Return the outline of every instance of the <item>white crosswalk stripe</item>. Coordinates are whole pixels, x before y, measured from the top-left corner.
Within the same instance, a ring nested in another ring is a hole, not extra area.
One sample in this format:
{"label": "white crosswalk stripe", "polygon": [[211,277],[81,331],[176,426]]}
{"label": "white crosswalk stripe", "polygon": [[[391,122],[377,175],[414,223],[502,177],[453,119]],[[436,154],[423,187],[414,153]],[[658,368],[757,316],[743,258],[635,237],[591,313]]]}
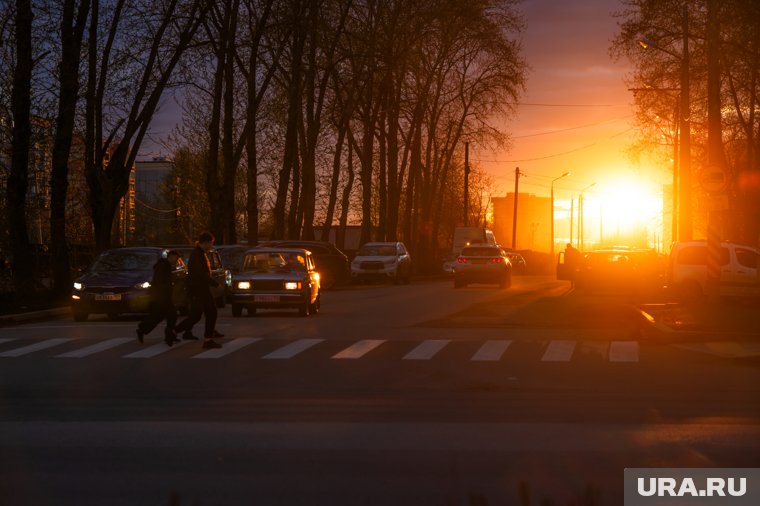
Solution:
{"label": "white crosswalk stripe", "polygon": [[406,355],[402,358],[405,360],[429,360],[433,357],[451,341],[449,340],[426,340],[421,343]]}
{"label": "white crosswalk stripe", "polygon": [[140,350],[123,356],[123,358],[151,358],[177,348],[186,344],[191,341],[182,340],[182,341],[177,342],[171,347],[167,346],[163,341],[159,343]]}
{"label": "white crosswalk stripe", "polygon": [[261,340],[261,338],[238,338],[223,344],[223,348],[211,349],[191,357],[195,359],[216,359],[224,356],[239,350],[256,342]]}
{"label": "white crosswalk stripe", "polygon": [[366,339],[357,342],[351,346],[338,353],[331,358],[335,359],[357,359],[362,357],[387,341],[384,340]]}
{"label": "white crosswalk stripe", "polygon": [[53,347],[74,340],[74,338],[53,338],[33,344],[10,350],[0,354],[0,357],[17,357]]}
{"label": "white crosswalk stripe", "polygon": [[610,362],[639,362],[639,344],[635,341],[614,341],[610,343],[608,358]]}
{"label": "white crosswalk stripe", "polygon": [[324,341],[324,339],[304,338],[291,343],[276,350],[262,357],[264,359],[290,359],[312,347]]}
{"label": "white crosswalk stripe", "polygon": [[566,362],[570,361],[575,350],[576,342],[568,340],[554,340],[556,341],[551,341],[547,347],[545,352],[541,359],[544,362]]}
{"label": "white crosswalk stripe", "polygon": [[484,343],[474,355],[471,359],[473,361],[499,361],[513,341],[508,340],[491,340]]}
{"label": "white crosswalk stripe", "polygon": [[135,340],[132,338],[114,338],[96,344],[58,355],[59,358],[80,358],[113,348]]}

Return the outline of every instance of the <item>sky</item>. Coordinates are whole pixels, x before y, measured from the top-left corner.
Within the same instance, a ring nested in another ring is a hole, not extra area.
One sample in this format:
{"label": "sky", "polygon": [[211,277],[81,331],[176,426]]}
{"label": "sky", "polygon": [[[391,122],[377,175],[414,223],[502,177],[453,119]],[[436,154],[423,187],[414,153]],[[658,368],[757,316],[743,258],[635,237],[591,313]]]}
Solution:
{"label": "sky", "polygon": [[[633,98],[624,80],[629,70],[627,61],[613,61],[609,54],[610,44],[618,29],[613,13],[622,8],[619,0],[524,0],[520,6],[528,25],[523,36],[523,54],[531,69],[528,74],[525,93],[520,100],[516,115],[505,121],[503,127],[513,139],[509,149],[497,151],[488,148],[478,153],[471,145],[470,160],[494,178],[493,196],[503,196],[514,190],[515,167],[521,167],[520,193],[532,193],[538,196],[549,196],[551,180],[567,172],[572,174],[554,183],[559,219],[564,207],[584,189],[594,184],[584,195],[584,200],[608,201],[636,184],[637,191],[656,195],[672,177],[667,167],[646,166],[631,160],[625,152],[633,137]],[[168,99],[151,129],[153,140],[171,131],[178,115],[177,105]],[[164,154],[160,146],[151,142],[141,151],[142,158]]]}
{"label": "sky", "polygon": [[609,55],[610,43],[617,30],[617,24],[611,13],[621,8],[618,0],[525,0],[522,7],[527,20],[527,28],[523,40],[524,55],[532,68],[528,76],[526,92],[520,101],[516,116],[508,121],[505,127],[514,140],[508,152],[470,154],[485,170],[496,178],[498,188],[504,192],[513,191],[515,166],[526,176],[520,179],[520,191],[548,195],[551,180],[570,170],[571,175],[555,183],[555,194],[578,192],[594,182],[599,187],[608,181],[618,178],[636,178],[643,182],[655,183],[657,176],[650,168],[638,166],[630,161],[625,151],[632,138],[632,96],[623,80],[629,71],[626,61],[614,62]]}

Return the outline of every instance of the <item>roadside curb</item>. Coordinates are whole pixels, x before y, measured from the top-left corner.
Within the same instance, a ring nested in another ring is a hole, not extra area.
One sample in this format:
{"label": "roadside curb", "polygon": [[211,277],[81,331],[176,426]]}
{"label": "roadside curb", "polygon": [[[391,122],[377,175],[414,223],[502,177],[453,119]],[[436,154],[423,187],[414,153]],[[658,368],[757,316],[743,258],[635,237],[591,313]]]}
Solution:
{"label": "roadside curb", "polygon": [[735,340],[733,341],[749,341],[753,340],[760,341],[760,335],[755,333],[729,331],[709,330],[677,330],[657,321],[651,314],[640,308],[636,308],[644,321],[642,328],[642,337],[656,341],[671,342],[677,342],[698,341],[702,342]]}
{"label": "roadside curb", "polygon": [[8,326],[23,323],[51,320],[64,318],[71,315],[71,309],[68,307],[61,307],[52,309],[5,315],[0,315],[0,326]]}

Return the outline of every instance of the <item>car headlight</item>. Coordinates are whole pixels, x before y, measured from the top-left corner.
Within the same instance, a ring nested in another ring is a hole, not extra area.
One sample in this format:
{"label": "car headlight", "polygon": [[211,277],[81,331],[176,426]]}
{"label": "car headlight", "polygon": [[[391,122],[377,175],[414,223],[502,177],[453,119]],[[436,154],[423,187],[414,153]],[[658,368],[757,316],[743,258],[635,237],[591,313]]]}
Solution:
{"label": "car headlight", "polygon": [[300,290],[302,286],[301,282],[285,282],[285,289],[288,290]]}
{"label": "car headlight", "polygon": [[139,283],[135,285],[135,288],[140,289],[149,289],[151,285],[152,284],[148,281],[144,281],[146,282]]}
{"label": "car headlight", "polygon": [[74,282],[73,285],[74,290],[81,291],[84,287],[82,283],[78,282]]}
{"label": "car headlight", "polygon": [[247,281],[242,281],[237,283],[237,288],[241,290],[250,290],[251,288],[251,282]]}

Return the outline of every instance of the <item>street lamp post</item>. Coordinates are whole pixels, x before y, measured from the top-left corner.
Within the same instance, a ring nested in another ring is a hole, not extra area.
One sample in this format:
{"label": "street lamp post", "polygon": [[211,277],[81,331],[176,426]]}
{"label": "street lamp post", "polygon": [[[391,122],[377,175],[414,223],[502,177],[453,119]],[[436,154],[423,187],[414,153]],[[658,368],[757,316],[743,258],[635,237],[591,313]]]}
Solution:
{"label": "street lamp post", "polygon": [[639,41],[639,45],[644,49],[653,48],[671,56],[680,61],[680,96],[679,121],[680,147],[678,185],[678,215],[678,237],[680,241],[691,241],[693,228],[692,217],[691,178],[691,159],[690,154],[691,150],[690,133],[690,94],[689,71],[688,11],[685,4],[682,13],[682,52],[680,56],[647,40]]}
{"label": "street lamp post", "polygon": [[552,258],[554,258],[555,250],[555,241],[554,224],[555,220],[554,215],[554,182],[567,176],[570,175],[570,172],[566,172],[559,177],[552,179],[550,187],[550,212],[551,210],[550,219],[550,228],[551,248],[551,252]]}
{"label": "street lamp post", "polygon": [[584,234],[584,217],[583,200],[583,196],[584,192],[596,185],[596,181],[585,188],[580,192],[579,201],[579,248],[581,251],[585,251],[585,247],[584,242],[585,241]]}

